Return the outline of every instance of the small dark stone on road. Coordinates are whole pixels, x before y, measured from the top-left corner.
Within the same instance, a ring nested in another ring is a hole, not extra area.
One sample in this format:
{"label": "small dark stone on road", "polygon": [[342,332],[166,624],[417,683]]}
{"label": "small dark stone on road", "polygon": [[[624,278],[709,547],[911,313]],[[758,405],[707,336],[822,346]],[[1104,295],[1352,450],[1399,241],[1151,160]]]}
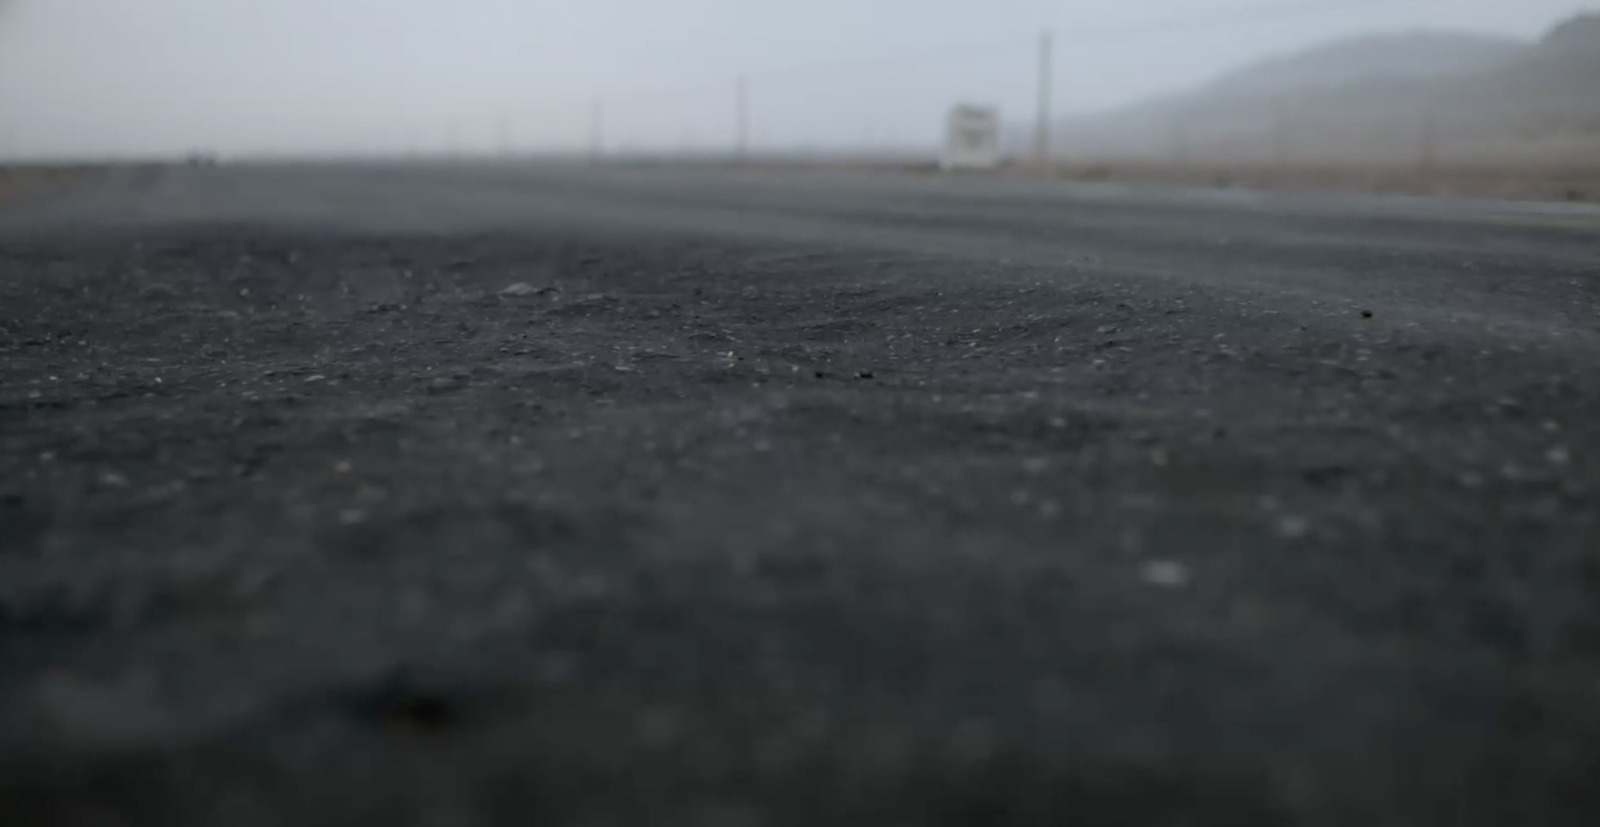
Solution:
{"label": "small dark stone on road", "polygon": [[410,668],[397,668],[377,678],[371,685],[348,692],[339,692],[329,699],[308,698],[303,703],[326,704],[331,700],[333,709],[341,709],[361,720],[414,734],[433,735],[461,722],[463,698],[445,688],[440,682],[441,675],[424,681]]}
{"label": "small dark stone on road", "polygon": [[434,734],[451,726],[457,719],[456,710],[448,700],[437,696],[419,696],[396,701],[383,710],[385,720],[393,727],[423,734]]}

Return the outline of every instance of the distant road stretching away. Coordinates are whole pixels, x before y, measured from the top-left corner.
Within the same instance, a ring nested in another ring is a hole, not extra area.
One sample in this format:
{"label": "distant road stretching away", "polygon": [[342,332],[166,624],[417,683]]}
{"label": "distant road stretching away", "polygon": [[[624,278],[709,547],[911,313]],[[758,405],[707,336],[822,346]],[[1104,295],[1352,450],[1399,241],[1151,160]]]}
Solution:
{"label": "distant road stretching away", "polygon": [[928,176],[620,167],[267,165],[167,169],[0,208],[0,819],[23,824],[791,824],[1588,825],[1600,814],[1600,210],[1574,205],[1276,194]]}

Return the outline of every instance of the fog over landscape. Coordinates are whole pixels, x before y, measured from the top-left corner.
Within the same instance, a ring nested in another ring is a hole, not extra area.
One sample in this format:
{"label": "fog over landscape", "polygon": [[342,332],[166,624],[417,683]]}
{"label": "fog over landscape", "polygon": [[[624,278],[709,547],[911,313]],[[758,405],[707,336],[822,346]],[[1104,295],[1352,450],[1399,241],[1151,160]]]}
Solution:
{"label": "fog over landscape", "polygon": [[1278,164],[1375,163],[1429,165],[1444,163],[1505,164],[1591,164],[1600,159],[1600,16],[1588,15],[1569,19],[1535,42],[1452,31],[1421,31],[1347,39],[1247,67],[1190,92],[1139,104],[1108,115],[1070,120],[1056,134],[1062,152],[1069,156],[1162,159],[1180,163],[1258,160]]}
{"label": "fog over landscape", "polygon": [[648,827],[1593,827],[1600,823],[1600,0],[810,0],[0,0],[0,826]]}
{"label": "fog over landscape", "polygon": [[[766,148],[924,146],[936,139],[940,115],[956,99],[997,104],[1011,123],[1029,123],[1034,113],[1037,35],[1048,28],[1056,37],[1053,107],[1066,122],[1061,151],[1095,151],[1096,141],[1171,152],[1174,120],[1159,99],[1224,78],[1214,90],[1240,91],[1251,83],[1246,66],[1366,35],[1424,38],[1426,49],[1391,40],[1393,59],[1468,59],[1472,50],[1509,55],[1585,9],[1584,0],[1434,0],[1379,2],[1164,0],[1124,6],[1023,0],[989,3],[821,0],[810,3],[618,0],[578,3],[527,3],[491,0],[458,3],[282,0],[268,4],[227,0],[12,0],[0,22],[0,149],[13,158],[168,154],[200,148],[231,154],[540,151],[584,148],[600,130],[608,150],[721,150],[733,141],[737,77],[748,74],[752,142]],[[1141,137],[1084,128],[1077,116],[1109,110]],[[1259,110],[1213,109],[1219,119],[1259,120]],[[1207,125],[1199,124],[1194,144],[1205,145]]]}

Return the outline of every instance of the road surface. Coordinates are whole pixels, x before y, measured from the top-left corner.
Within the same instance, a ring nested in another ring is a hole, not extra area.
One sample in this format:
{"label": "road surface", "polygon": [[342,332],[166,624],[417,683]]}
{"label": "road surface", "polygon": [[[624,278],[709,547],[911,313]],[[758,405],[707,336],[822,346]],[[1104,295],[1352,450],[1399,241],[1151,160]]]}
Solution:
{"label": "road surface", "polygon": [[1600,808],[1600,264],[1600,210],[1527,204],[1282,195],[914,176],[532,166],[279,166],[178,169],[126,178],[0,211],[0,820],[8,824],[1359,825],[1594,824]]}

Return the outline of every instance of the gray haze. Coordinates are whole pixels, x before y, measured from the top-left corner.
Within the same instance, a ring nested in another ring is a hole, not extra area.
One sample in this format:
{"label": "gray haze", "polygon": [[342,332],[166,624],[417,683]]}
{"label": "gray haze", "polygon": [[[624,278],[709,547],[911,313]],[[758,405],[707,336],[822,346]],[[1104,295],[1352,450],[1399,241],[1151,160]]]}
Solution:
{"label": "gray haze", "polygon": [[1435,30],[1364,36],[1334,41],[1284,57],[1258,62],[1199,87],[1112,112],[1063,119],[1054,130],[1057,159],[1090,162],[1130,161],[1185,166],[1227,164],[1336,168],[1343,166],[1406,168],[1421,174],[1442,163],[1488,168],[1591,166],[1600,163],[1600,14],[1569,18],[1534,43],[1513,38]]}
{"label": "gray haze", "polygon": [[[0,149],[15,157],[164,154],[202,148],[225,152],[374,152],[580,148],[589,140],[592,100],[604,99],[606,144],[611,148],[714,148],[727,146],[734,128],[734,77],[750,71],[753,136],[763,146],[923,144],[932,139],[942,110],[957,98],[997,103],[1012,121],[1032,117],[1035,33],[1048,26],[1060,37],[1054,100],[1059,114],[1098,111],[1194,86],[1254,61],[1355,34],[1439,28],[1532,39],[1594,0],[1428,0],[1341,4],[1295,0],[1150,0],[1137,4],[1000,0],[983,4],[950,0],[679,0],[584,0],[580,2],[353,0],[16,0],[0,6]],[[954,48],[948,60],[867,66],[854,63]],[[1324,8],[1273,17],[1259,10],[1310,6]],[[1132,33],[1170,22],[1192,25]],[[994,47],[965,54],[970,44]]]}

